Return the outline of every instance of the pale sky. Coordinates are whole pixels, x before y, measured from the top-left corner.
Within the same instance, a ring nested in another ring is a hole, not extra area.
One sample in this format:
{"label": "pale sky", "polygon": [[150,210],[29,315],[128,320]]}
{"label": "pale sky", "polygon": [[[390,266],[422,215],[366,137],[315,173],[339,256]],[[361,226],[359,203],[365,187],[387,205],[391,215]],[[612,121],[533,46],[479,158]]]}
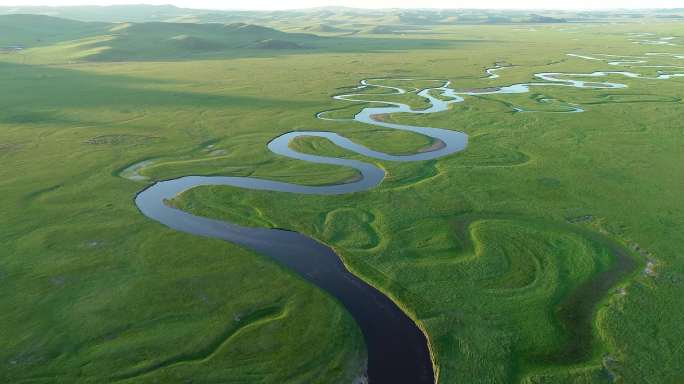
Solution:
{"label": "pale sky", "polygon": [[362,8],[494,8],[517,9],[599,9],[622,8],[671,8],[684,7],[684,0],[570,0],[562,1],[536,0],[248,0],[145,0],[3,0],[0,6],[16,6],[39,5],[57,6],[76,5],[102,5],[125,4],[171,4],[181,7],[209,9],[281,9],[304,8],[323,6],[344,6]]}

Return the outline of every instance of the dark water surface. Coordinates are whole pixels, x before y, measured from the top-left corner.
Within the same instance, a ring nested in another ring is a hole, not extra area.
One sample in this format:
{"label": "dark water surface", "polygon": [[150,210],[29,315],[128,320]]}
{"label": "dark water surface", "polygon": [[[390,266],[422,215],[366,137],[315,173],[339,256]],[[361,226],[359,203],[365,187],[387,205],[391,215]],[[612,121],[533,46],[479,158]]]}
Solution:
{"label": "dark water surface", "polygon": [[[275,138],[267,146],[275,154],[315,163],[332,164],[354,168],[362,175],[359,180],[343,184],[320,186],[307,186],[249,177],[189,176],[155,183],[137,195],[135,203],[144,215],[173,229],[195,235],[222,239],[271,257],[338,299],[353,317],[363,333],[368,353],[368,376],[371,384],[434,384],[435,378],[427,338],[414,322],[389,298],[349,272],[331,248],[299,233],[275,229],[245,227],[226,222],[193,215],[168,206],[164,202],[187,190],[200,186],[224,185],[247,189],[303,194],[331,195],[366,191],[382,183],[385,172],[374,164],[353,160],[299,153],[289,147],[289,142],[298,137],[323,137],[343,148],[371,158],[387,161],[421,161],[434,159],[461,151],[467,146],[467,135],[457,131],[435,128],[410,126],[383,122],[377,116],[398,113],[426,114],[447,111],[450,104],[464,102],[463,96],[479,94],[528,93],[533,86],[562,86],[597,89],[623,88],[627,85],[616,83],[573,80],[567,77],[640,76],[626,72],[596,72],[587,74],[540,73],[535,77],[545,82],[521,84],[461,92],[449,88],[450,82],[434,80],[438,86],[429,89],[409,91],[400,87],[372,84],[365,79],[357,89],[372,87],[387,89],[390,94],[403,94],[413,92],[429,101],[430,107],[423,110],[414,110],[402,103],[377,102],[383,106],[365,108],[352,119],[329,119],[325,111],[316,115],[319,119],[337,121],[354,121],[381,127],[413,132],[430,137],[437,145],[431,146],[434,150],[408,155],[391,155],[364,147],[336,133],[317,131],[289,132]],[[375,102],[371,99],[379,94],[347,94],[333,97],[339,100],[359,102]],[[142,177],[137,172],[142,166],[134,165],[128,170],[131,179],[138,180]],[[411,79],[391,79],[396,83]]]}

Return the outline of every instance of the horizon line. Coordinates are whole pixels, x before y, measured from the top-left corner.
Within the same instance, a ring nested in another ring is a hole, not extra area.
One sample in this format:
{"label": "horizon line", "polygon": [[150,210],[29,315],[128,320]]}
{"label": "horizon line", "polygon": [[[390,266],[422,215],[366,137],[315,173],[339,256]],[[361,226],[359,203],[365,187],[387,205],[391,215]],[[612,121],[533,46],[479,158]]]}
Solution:
{"label": "horizon line", "polygon": [[624,7],[570,8],[542,7],[520,8],[490,7],[457,7],[453,8],[437,7],[361,7],[339,6],[332,5],[328,6],[323,6],[288,8],[264,8],[260,9],[250,8],[198,8],[178,6],[173,4],[150,4],[142,2],[141,3],[121,4],[110,4],[106,5],[92,4],[56,5],[35,4],[33,5],[0,5],[0,8],[31,8],[35,7],[60,8],[95,7],[103,8],[112,7],[133,7],[138,6],[161,7],[173,7],[178,9],[182,9],[202,11],[236,11],[263,12],[286,11],[306,11],[331,8],[357,10],[371,10],[375,11],[388,10],[432,10],[436,11],[445,10],[478,10],[485,11],[489,10],[504,11],[623,11],[627,10],[632,11],[665,10],[684,10],[684,6],[680,7]]}

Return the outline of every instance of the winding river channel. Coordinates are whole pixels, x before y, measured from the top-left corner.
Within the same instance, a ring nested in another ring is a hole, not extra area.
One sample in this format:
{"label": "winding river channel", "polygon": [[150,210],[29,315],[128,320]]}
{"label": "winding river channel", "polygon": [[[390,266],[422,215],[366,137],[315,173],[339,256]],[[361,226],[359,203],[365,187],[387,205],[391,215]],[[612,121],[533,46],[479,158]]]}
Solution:
{"label": "winding river channel", "polygon": [[[435,84],[433,88],[417,89],[400,86],[409,83],[414,79],[363,79],[352,93],[334,96],[338,101],[370,103],[350,120],[328,118],[329,112],[318,113],[318,119],[346,122],[351,120],[372,126],[413,132],[431,138],[434,143],[427,151],[406,155],[392,155],[365,147],[337,133],[322,131],[298,131],[282,134],[268,143],[268,147],[274,154],[313,163],[331,164],[354,168],[362,175],[355,181],[334,185],[312,186],[281,182],[251,177],[189,176],[154,183],[139,193],[134,202],[145,216],[175,230],[201,236],[223,239],[271,257],[336,298],[354,318],[363,333],[368,354],[367,376],[371,384],[393,383],[432,384],[437,380],[428,340],[423,331],[387,296],[348,271],[337,255],[327,246],[302,234],[285,230],[247,227],[194,215],[171,207],[164,202],[185,191],[200,186],[229,186],[247,189],[302,194],[330,195],[364,192],[380,184],[385,176],[383,169],[371,163],[355,160],[300,153],[290,148],[289,143],[296,138],[317,137],[328,139],[337,146],[372,159],[401,162],[420,161],[440,158],[464,150],[469,139],[464,133],[447,129],[404,125],[382,121],[376,116],[403,113],[410,114],[428,114],[446,112],[451,104],[464,102],[471,95],[528,93],[531,88],[556,86],[589,89],[626,89],[626,84],[598,80],[609,76],[633,78],[666,79],[684,74],[660,74],[655,77],[646,77],[632,72],[616,71],[602,71],[590,73],[537,73],[534,82],[464,91],[452,88],[449,81],[429,80]],[[429,108],[416,110],[403,103],[373,100],[375,96],[407,94],[414,93],[428,101]],[[121,174],[134,180],[145,180],[138,171],[150,163],[146,162],[134,165]],[[383,93],[363,93],[371,88],[379,88]],[[582,112],[582,108],[576,107],[570,112]]]}

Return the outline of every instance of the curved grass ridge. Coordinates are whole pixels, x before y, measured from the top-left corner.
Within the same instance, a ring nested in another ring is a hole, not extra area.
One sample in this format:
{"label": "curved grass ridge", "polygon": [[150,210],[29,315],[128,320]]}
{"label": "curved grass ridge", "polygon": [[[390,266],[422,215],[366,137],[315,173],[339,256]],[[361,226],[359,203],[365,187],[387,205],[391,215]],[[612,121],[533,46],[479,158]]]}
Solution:
{"label": "curved grass ridge", "polygon": [[189,364],[206,362],[214,356],[225,345],[229,343],[231,339],[246,329],[260,325],[283,318],[287,315],[288,310],[286,306],[273,306],[255,310],[245,315],[235,319],[222,333],[218,335],[209,343],[200,349],[190,352],[182,352],[165,359],[150,364],[118,375],[113,378],[116,381],[126,380],[152,373],[158,370],[182,364]]}
{"label": "curved grass ridge", "polygon": [[[460,91],[450,88],[451,82],[429,79],[428,82],[442,82],[441,86],[429,88],[408,90],[401,87],[376,83],[384,81],[400,82],[407,81],[415,83],[416,79],[384,79],[362,80],[357,90],[372,88],[388,89],[389,93],[373,94],[357,93],[338,95],[333,99],[356,103],[375,103],[383,106],[363,108],[352,120],[375,126],[412,132],[424,135],[443,145],[436,145],[430,150],[409,155],[393,155],[369,149],[333,132],[317,131],[297,131],[285,133],[269,142],[268,147],[273,153],[292,158],[320,164],[342,165],[356,169],[362,178],[341,184],[309,186],[248,177],[209,177],[189,176],[157,183],[141,192],[136,199],[139,209],[147,216],[175,229],[206,236],[218,237],[244,244],[251,244],[254,249],[265,249],[255,245],[256,238],[250,240],[251,232],[247,228],[232,224],[223,225],[223,229],[232,231],[243,240],[238,241],[215,232],[218,221],[204,219],[164,206],[163,201],[152,201],[161,196],[172,198],[179,193],[198,186],[223,185],[250,189],[307,194],[331,195],[364,191],[376,187],[384,179],[385,171],[376,165],[355,160],[306,154],[293,149],[288,145],[292,140],[303,137],[315,137],[327,139],[343,149],[378,160],[403,162],[432,160],[464,150],[468,139],[465,134],[445,129],[411,126],[385,122],[380,116],[399,113],[424,114],[443,112],[449,109],[451,104],[465,102],[465,97],[492,94],[514,94],[529,93],[532,87],[557,86],[591,89],[625,89],[628,85],[620,83],[579,80],[574,78],[593,78],[619,75],[634,79],[667,80],[684,74],[661,74],[656,77],[646,77],[636,73],[620,71],[599,71],[590,73],[541,73],[533,75],[541,82],[516,84],[508,86]],[[382,100],[374,100],[373,96],[400,95],[413,92],[429,101],[430,108],[415,110],[406,104]],[[570,313],[575,309],[593,308],[598,301],[586,301],[581,294],[564,305],[566,322],[572,323]],[[428,359],[432,362],[433,368],[431,383],[435,381],[439,368],[432,347],[428,341],[427,350],[431,351]],[[578,292],[589,292],[595,289],[609,287],[616,281],[604,276],[602,281],[611,282],[605,286],[590,284]],[[418,321],[417,326],[429,341],[424,326]],[[172,364],[183,359],[174,358],[160,366]],[[369,375],[373,381],[373,367],[369,363]],[[317,117],[325,121],[325,112],[320,112]],[[202,226],[211,226],[211,231],[203,232]],[[586,318],[580,318],[576,323],[586,323]],[[143,170],[145,165],[137,168],[133,165],[136,172]],[[173,221],[179,219],[186,220],[183,224]],[[369,351],[369,360],[376,358]],[[183,227],[192,221],[192,227]],[[366,337],[368,330],[362,328]],[[435,91],[440,97],[432,96]],[[583,112],[576,109],[571,112]],[[574,348],[569,348],[571,355]]]}
{"label": "curved grass ridge", "polygon": [[[556,231],[575,235],[608,252],[611,256],[609,263],[603,266],[598,265],[592,274],[571,291],[556,300],[553,312],[561,330],[565,335],[563,343],[553,350],[531,356],[530,361],[547,365],[569,365],[588,361],[592,356],[596,341],[593,320],[598,306],[614,286],[633,274],[638,268],[639,264],[624,246],[603,235],[577,225],[566,223],[549,222],[530,219],[529,223],[549,231]],[[459,262],[474,262],[483,254],[486,243],[482,243],[477,234],[478,224],[485,225],[489,221],[499,221],[528,222],[520,217],[509,215],[482,215],[472,214],[455,219],[455,229],[462,242],[464,254],[473,255],[459,260]],[[517,286],[510,286],[510,279],[500,279],[499,288],[492,290],[494,281],[487,282],[491,293],[502,292],[522,292],[537,283],[541,261],[535,258],[532,263],[535,271],[528,271],[534,278],[525,277],[525,283]],[[509,266],[508,273],[512,270],[514,266]],[[501,286],[505,281],[509,286]]]}

